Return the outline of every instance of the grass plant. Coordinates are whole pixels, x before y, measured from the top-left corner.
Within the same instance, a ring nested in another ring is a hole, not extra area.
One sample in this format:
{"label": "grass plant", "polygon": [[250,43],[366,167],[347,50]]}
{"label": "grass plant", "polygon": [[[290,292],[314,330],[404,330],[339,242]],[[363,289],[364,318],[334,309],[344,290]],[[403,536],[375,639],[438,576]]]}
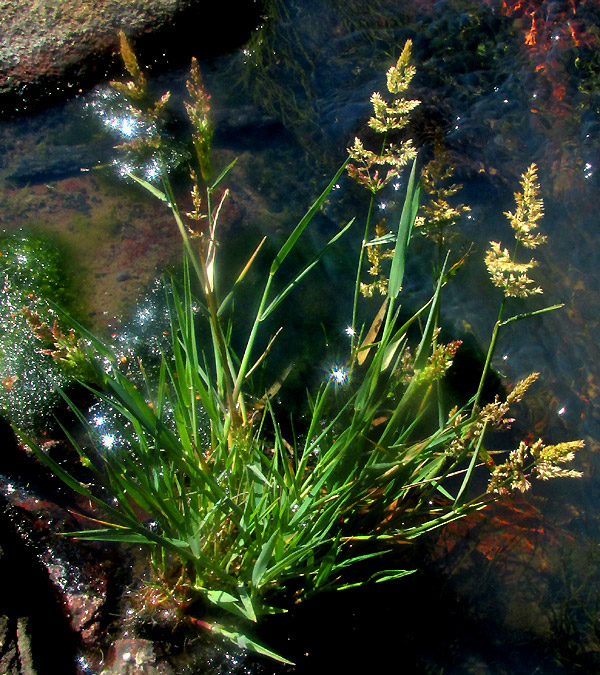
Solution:
{"label": "grass plant", "polygon": [[[186,106],[191,124],[196,166],[191,171],[191,210],[179,206],[169,175],[160,118],[170,96],[150,99],[142,69],[123,34],[122,53],[131,81],[116,86],[128,98],[132,115],[144,122],[145,136],[127,143],[126,151],[149,150],[160,169],[160,187],[131,172],[129,177],[170,209],[184,245],[183,283],[172,282],[169,297],[171,351],[163,355],[157,379],[139,387],[123,371],[118,355],[81,326],[74,326],[86,344],[87,357],[99,386],[87,386],[123,420],[127,447],[118,451],[71,441],[93,477],[92,486],[77,479],[28,438],[29,445],[72,489],[99,507],[95,528],[70,534],[78,538],[140,544],[149,550],[157,577],[182,604],[198,595],[206,601],[208,620],[195,621],[246,647],[286,660],[252,641],[236,619],[250,623],[321,591],[397,579],[414,570],[393,568],[384,561],[397,542],[406,542],[483,507],[504,491],[522,487],[528,476],[575,475],[560,466],[580,444],[521,446],[499,465],[485,448],[488,429],[506,426],[509,406],[520,400],[535,375],[516,385],[506,399],[480,405],[480,390],[461,406],[446,410],[437,388],[461,343],[439,343],[439,309],[442,290],[459,267],[441,259],[431,298],[410,319],[400,322],[400,301],[407,253],[419,205],[419,184],[415,150],[407,140],[397,145],[390,140],[405,127],[408,114],[419,103],[401,98],[412,77],[409,42],[387,77],[393,103],[374,93],[372,128],[384,134],[381,153],[371,153],[357,139],[350,156],[308,210],[270,262],[247,336],[241,341],[232,302],[248,271],[262,257],[263,240],[256,246],[230,288],[221,288],[219,217],[227,192],[222,187],[232,164],[214,178],[210,155],[210,101],[204,90],[197,63],[193,62]],[[381,272],[381,304],[370,320],[359,321],[363,257],[383,240],[369,241],[370,217],[366,224],[354,295],[353,340],[347,363],[307,397],[308,418],[294,421],[295,433],[284,432],[272,403],[273,392],[252,392],[250,375],[266,359],[275,336],[259,345],[262,325],[354,222],[350,220],[305,267],[289,273],[290,253],[303,244],[304,233],[344,170],[348,169],[373,194],[408,165],[410,173],[404,204],[395,232],[384,237],[391,246],[389,274]],[[357,582],[346,574],[354,564],[370,559],[378,559],[379,571]],[[489,490],[472,495],[471,479],[479,467],[490,474]],[[485,382],[500,327],[525,315],[505,319],[500,313],[481,378]],[[93,437],[86,415],[69,402]],[[291,281],[278,286],[282,268]],[[382,178],[377,167],[388,164],[388,172]],[[236,353],[233,343],[245,345]]]}

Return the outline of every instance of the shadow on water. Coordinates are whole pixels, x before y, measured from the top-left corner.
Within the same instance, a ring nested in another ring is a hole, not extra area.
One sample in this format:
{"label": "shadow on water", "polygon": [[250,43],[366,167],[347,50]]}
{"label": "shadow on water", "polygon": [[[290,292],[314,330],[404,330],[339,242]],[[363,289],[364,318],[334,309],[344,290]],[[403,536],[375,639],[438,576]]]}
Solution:
{"label": "shadow on water", "polygon": [[46,567],[41,560],[41,544],[33,542],[29,534],[32,525],[27,514],[10,504],[3,491],[7,475],[31,475],[31,468],[23,460],[15,439],[7,423],[0,418],[0,437],[2,445],[2,461],[0,470],[3,493],[0,497],[0,576],[2,587],[0,595],[0,661],[2,672],[36,673],[40,675],[59,672],[69,675],[76,673],[75,660],[78,645]]}

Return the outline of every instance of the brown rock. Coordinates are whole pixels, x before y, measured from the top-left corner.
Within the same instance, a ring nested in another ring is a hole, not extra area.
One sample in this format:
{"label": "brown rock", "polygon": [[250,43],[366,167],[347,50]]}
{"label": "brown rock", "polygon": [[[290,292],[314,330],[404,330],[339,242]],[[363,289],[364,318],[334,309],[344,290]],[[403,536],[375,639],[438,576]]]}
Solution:
{"label": "brown rock", "polygon": [[115,61],[112,55],[118,48],[118,31],[122,29],[135,40],[148,36],[147,46],[159,60],[172,67],[173,57],[177,61],[185,56],[185,63],[193,53],[198,57],[223,53],[247,40],[259,16],[259,4],[252,0],[234,0],[214,6],[198,0],[0,0],[1,31],[0,36],[0,97],[6,98],[1,113],[20,112],[27,108],[21,101],[50,99],[63,91],[76,91],[105,77]]}
{"label": "brown rock", "polygon": [[142,3],[125,0],[0,0],[0,12],[2,16],[2,39],[0,43],[0,93],[5,93],[25,84],[33,83],[41,76],[53,78],[59,78],[76,64],[94,52],[101,51],[116,45],[118,28],[123,28],[134,34],[153,29],[161,25],[177,12],[189,4],[189,0],[148,0]]}

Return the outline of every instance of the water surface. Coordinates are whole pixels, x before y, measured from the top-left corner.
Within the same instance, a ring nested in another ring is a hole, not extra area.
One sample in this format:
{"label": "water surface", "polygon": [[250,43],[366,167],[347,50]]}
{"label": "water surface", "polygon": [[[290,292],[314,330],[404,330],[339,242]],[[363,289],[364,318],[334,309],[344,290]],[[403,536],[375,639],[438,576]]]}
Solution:
{"label": "water surface", "polygon": [[[495,365],[510,384],[534,370],[543,376],[520,410],[514,433],[553,442],[583,437],[587,444],[575,465],[586,473],[582,480],[536,485],[532,495],[513,501],[432,541],[429,553],[431,570],[446,579],[441,596],[464,621],[436,652],[424,639],[426,619],[415,621],[413,634],[403,634],[416,672],[489,673],[571,672],[576,668],[594,668],[600,654],[597,637],[599,484],[596,475],[599,428],[598,260],[597,227],[600,95],[600,7],[594,0],[542,1],[453,0],[424,2],[273,0],[266,3],[266,18],[249,43],[227,55],[203,60],[201,66],[216,118],[215,163],[239,159],[230,181],[232,195],[224,217],[223,239],[240,261],[261,232],[268,233],[274,245],[289,231],[345,157],[345,148],[365,129],[371,92],[385,88],[385,73],[409,37],[418,71],[411,94],[422,101],[408,129],[426,162],[432,155],[434,143],[441,138],[463,188],[458,198],[472,208],[462,222],[455,250],[464,252],[474,243],[467,262],[444,298],[444,314],[450,333],[485,353],[500,298],[487,279],[482,258],[490,240],[508,241],[511,235],[504,211],[513,209],[520,174],[536,161],[547,214],[540,225],[549,240],[539,251],[536,276],[545,293],[533,306],[565,303],[565,308],[503,331]],[[97,169],[112,162],[117,137],[108,135],[93,109],[107,83],[97,83],[100,88],[35,114],[1,123],[0,229],[49,234],[70,251],[87,321],[93,328],[115,333],[153,277],[179,257],[178,238],[167,213],[118,179],[118,168]],[[343,329],[349,319],[355,252],[362,233],[361,226],[293,299],[292,328],[280,341],[283,354],[292,345],[305,354],[307,378],[318,379],[344,348]],[[363,603],[375,615],[369,632],[356,638],[351,654],[370,654],[382,668],[398,664],[398,653],[367,643],[378,634],[390,641],[389,610],[411,612],[402,602],[407,580]],[[368,196],[344,177],[315,224],[311,245],[316,248],[353,215],[364,218]],[[414,239],[404,300],[414,306],[429,293],[433,251],[426,241]],[[298,672],[310,672],[325,655],[319,638],[299,630],[310,654],[301,661]],[[151,78],[156,90],[182,94],[186,71],[178,69]],[[377,210],[393,224],[399,213],[399,192],[392,188],[378,197]],[[332,634],[330,652],[339,655],[350,646]],[[490,639],[486,647],[467,633],[475,626]],[[359,611],[348,627],[358,633],[366,627]]]}

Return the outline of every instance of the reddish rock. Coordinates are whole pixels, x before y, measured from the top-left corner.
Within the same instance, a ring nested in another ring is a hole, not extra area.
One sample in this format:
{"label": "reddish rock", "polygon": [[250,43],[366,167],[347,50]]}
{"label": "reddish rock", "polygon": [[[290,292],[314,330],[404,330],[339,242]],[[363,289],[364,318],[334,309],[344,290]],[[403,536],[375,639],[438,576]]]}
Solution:
{"label": "reddish rock", "polygon": [[59,78],[76,64],[95,52],[102,52],[116,45],[118,28],[123,28],[134,34],[153,29],[166,22],[177,12],[189,4],[189,0],[148,0],[142,3],[135,3],[125,0],[74,0],[2,0],[0,4],[3,18],[3,38],[0,44],[0,93],[11,91],[20,86],[35,82],[40,77]]}
{"label": "reddish rock", "polygon": [[3,114],[27,110],[29,100],[48,101],[62,91],[77,91],[104,78],[114,59],[112,55],[118,48],[118,33],[121,28],[134,40],[151,35],[147,41],[155,62],[173,66],[173,59],[185,58],[186,64],[192,53],[199,57],[223,53],[246,41],[259,16],[259,4],[252,0],[233,0],[213,6],[198,0],[145,0],[141,2],[129,0],[0,0],[2,27],[0,42],[0,96],[6,99],[0,110]]}

